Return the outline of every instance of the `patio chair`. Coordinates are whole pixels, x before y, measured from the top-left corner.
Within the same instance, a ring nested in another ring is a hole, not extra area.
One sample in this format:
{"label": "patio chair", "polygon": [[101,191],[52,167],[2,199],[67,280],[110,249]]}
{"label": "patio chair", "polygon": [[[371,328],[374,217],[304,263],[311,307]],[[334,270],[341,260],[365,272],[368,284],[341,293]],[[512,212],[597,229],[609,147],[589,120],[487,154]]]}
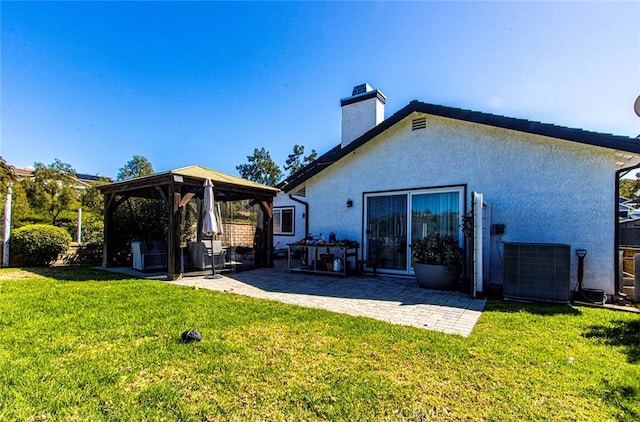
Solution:
{"label": "patio chair", "polygon": [[135,241],[130,245],[132,246],[133,260],[133,268],[139,270],[144,271],[161,270],[167,268],[167,256],[165,243],[161,241],[145,242],[139,241]]}
{"label": "patio chair", "polygon": [[212,264],[215,265],[216,270],[224,267],[225,263],[226,251],[223,249],[221,240],[211,240],[211,247],[207,247],[204,241],[196,242],[192,242],[189,244],[189,248],[191,259],[192,268],[201,269],[211,268]]}
{"label": "patio chair", "polygon": [[221,240],[212,240],[212,258],[213,256],[212,262],[215,269],[220,269],[224,268],[225,264],[226,256],[226,250],[223,249]]}

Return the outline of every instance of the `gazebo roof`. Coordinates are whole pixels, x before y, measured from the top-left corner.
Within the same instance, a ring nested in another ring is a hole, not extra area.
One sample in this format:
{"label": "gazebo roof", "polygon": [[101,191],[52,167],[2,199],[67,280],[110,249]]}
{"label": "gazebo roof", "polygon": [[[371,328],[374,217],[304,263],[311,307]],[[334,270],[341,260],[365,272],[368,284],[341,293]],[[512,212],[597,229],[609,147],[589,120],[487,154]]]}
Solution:
{"label": "gazebo roof", "polygon": [[198,165],[194,165],[185,167],[112,183],[98,187],[103,194],[126,194],[143,197],[157,197],[156,187],[179,184],[198,188],[202,187],[205,179],[210,179],[214,186],[214,190],[232,199],[242,199],[246,197],[265,196],[275,196],[279,189]]}
{"label": "gazebo roof", "polygon": [[168,171],[168,173],[185,176],[203,179],[203,180],[209,178],[215,185],[216,183],[231,184],[265,190],[268,191],[278,192],[280,190],[274,187],[268,186],[239,177],[231,175],[211,169],[198,165],[194,165]]}

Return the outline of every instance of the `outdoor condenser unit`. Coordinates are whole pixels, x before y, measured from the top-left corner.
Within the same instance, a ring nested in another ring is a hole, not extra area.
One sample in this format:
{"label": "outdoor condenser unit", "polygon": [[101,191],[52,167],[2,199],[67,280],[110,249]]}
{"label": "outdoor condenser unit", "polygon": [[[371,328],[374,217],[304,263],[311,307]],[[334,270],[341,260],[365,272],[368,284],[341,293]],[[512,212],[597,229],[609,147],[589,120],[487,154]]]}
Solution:
{"label": "outdoor condenser unit", "polygon": [[569,303],[570,299],[570,246],[562,244],[514,243],[505,243],[504,252],[504,278],[503,291],[506,299],[520,299]]}

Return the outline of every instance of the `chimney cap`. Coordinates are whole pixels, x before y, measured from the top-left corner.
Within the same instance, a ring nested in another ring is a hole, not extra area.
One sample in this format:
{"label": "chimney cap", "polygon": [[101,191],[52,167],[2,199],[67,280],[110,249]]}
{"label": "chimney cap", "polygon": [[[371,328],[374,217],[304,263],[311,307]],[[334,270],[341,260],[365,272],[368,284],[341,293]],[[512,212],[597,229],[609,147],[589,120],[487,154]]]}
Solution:
{"label": "chimney cap", "polygon": [[372,91],[372,87],[367,83],[365,81],[365,83],[358,85],[354,86],[353,90],[352,91],[352,96],[363,94],[367,92]]}
{"label": "chimney cap", "polygon": [[344,98],[340,100],[342,106],[344,106],[355,103],[373,98],[377,98],[382,104],[385,104],[387,99],[383,93],[377,89],[373,89],[368,83],[364,83],[359,85],[354,86],[351,96]]}

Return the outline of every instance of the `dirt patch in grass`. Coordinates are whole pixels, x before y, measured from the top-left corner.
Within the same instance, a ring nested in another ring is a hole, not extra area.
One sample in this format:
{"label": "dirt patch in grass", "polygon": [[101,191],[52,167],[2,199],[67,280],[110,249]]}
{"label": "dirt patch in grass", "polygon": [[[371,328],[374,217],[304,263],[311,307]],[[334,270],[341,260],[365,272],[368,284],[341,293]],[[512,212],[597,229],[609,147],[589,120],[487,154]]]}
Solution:
{"label": "dirt patch in grass", "polygon": [[33,278],[38,276],[37,274],[32,272],[20,269],[8,268],[10,269],[4,269],[0,270],[0,281],[7,280],[16,280]]}

